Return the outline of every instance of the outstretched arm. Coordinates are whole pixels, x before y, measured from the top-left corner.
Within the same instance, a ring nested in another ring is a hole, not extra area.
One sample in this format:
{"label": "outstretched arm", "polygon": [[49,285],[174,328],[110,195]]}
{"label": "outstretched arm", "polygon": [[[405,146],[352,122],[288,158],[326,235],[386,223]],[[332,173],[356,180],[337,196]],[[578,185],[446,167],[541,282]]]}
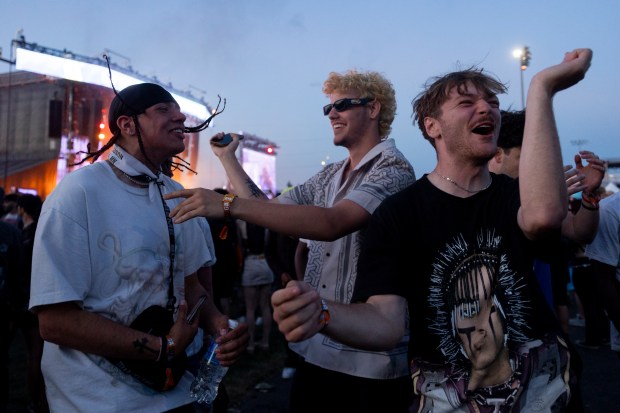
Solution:
{"label": "outstretched arm", "polygon": [[[229,204],[231,217],[236,218],[259,225],[280,233],[300,238],[332,241],[357,230],[365,226],[370,218],[370,213],[364,208],[352,201],[345,199],[339,201],[331,207],[321,207],[309,205],[291,205],[254,199],[237,198]],[[224,218],[224,212],[222,202],[223,196],[216,192],[201,188],[178,190],[164,195],[165,200],[181,197],[187,198],[172,210],[170,215],[175,223],[181,223],[189,219],[199,216],[203,216],[211,218]]]}
{"label": "outstretched arm", "polygon": [[572,86],[583,79],[591,63],[592,53],[591,49],[576,49],[564,55],[562,63],[545,69],[535,75],[532,80],[528,92],[524,135],[519,168],[519,178],[521,205],[518,216],[519,225],[529,239],[538,239],[554,229],[559,229],[567,213],[568,197],[562,169],[562,155],[552,105],[553,96],[558,92]]}

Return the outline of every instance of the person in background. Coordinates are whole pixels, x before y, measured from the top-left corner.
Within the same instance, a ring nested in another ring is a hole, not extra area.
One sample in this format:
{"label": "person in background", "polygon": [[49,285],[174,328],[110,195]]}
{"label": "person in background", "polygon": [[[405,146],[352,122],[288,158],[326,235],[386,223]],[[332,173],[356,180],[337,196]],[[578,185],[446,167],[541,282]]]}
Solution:
{"label": "person in background", "polygon": [[519,164],[525,124],[525,110],[517,111],[501,110],[501,123],[497,143],[497,150],[495,154],[489,161],[489,171],[496,174],[504,174],[516,179],[519,174]]}
{"label": "person in background", "polygon": [[31,269],[34,240],[38,221],[42,205],[42,200],[38,195],[22,194],[17,201],[17,211],[23,225],[22,232],[22,242],[24,258],[23,270],[19,279],[19,306],[16,310],[14,329],[11,336],[20,329],[23,334],[26,346],[27,361],[26,366],[26,385],[28,397],[30,401],[29,411],[45,413],[49,411],[45,394],[45,387],[41,370],[41,360],[43,349],[43,341],[39,333],[38,317],[28,310],[28,304],[31,282]]}
{"label": "person in background", "polygon": [[[105,162],[95,162],[66,175],[44,202],[35,237],[33,256],[30,307],[38,316],[41,336],[46,341],[43,352],[42,367],[49,406],[52,412],[79,413],[92,411],[163,412],[193,412],[193,400],[188,393],[193,376],[187,371],[178,379],[170,374],[175,362],[194,341],[199,325],[210,334],[228,330],[228,317],[217,312],[211,300],[190,325],[185,316],[202,295],[210,296],[203,285],[211,286],[209,267],[215,260],[207,220],[198,220],[176,225],[168,218],[168,211],[176,205],[175,200],[168,204],[163,198],[163,194],[183,187],[170,178],[170,160],[185,149],[184,132],[196,130],[185,126],[186,117],[170,93],[157,84],[143,83],[128,87],[117,93],[109,108],[109,127],[114,136],[99,150],[89,154],[81,161],[94,160],[111,148]],[[144,360],[166,372],[165,390],[151,388],[119,367],[113,360]],[[228,367],[241,356],[247,343],[247,326],[242,325],[216,339],[219,344],[217,359]],[[166,323],[166,316],[174,320],[167,334],[158,336],[130,326],[147,309],[165,311],[154,322]]]}
{"label": "person in background", "polygon": [[248,353],[253,354],[255,350],[256,320],[256,313],[258,308],[262,318],[262,333],[257,347],[263,351],[269,351],[269,341],[271,332],[272,318],[270,300],[274,278],[274,274],[268,262],[275,253],[274,248],[268,248],[269,231],[263,227],[240,220],[238,224],[244,251],[244,264],[241,278],[245,307],[245,317],[250,338],[247,348]]}
{"label": "person in background", "polygon": [[19,215],[18,210],[18,200],[21,194],[16,192],[5,195],[3,204],[4,214],[0,219],[4,222],[8,223],[15,226],[20,229],[23,227],[23,223]]}
{"label": "person in background", "polygon": [[572,276],[572,280],[576,294],[582,307],[584,318],[583,330],[584,332],[583,338],[575,340],[575,344],[583,348],[591,350],[597,350],[603,345],[608,344],[610,339],[609,320],[606,314],[603,300],[601,300],[599,290],[597,286],[595,269],[590,258],[585,253],[587,245],[583,244],[577,244],[575,253],[571,262]]}
{"label": "person in background", "polygon": [[[488,166],[489,171],[495,174],[504,174],[516,180],[519,176],[521,151],[526,121],[526,111],[507,111],[501,110],[501,126],[498,137],[496,154],[489,160]],[[586,150],[580,150],[574,157],[575,166],[567,165],[563,166],[565,180],[564,183],[569,197],[584,191],[588,193],[596,193],[599,189],[605,174],[605,162],[594,153]],[[578,208],[570,214],[567,214],[562,223],[562,235],[575,242],[582,243],[589,243],[594,238],[598,224],[598,212]],[[571,206],[567,201],[567,212]]]}
{"label": "person in background", "polygon": [[[601,199],[596,197],[592,198],[593,207],[600,208],[600,221],[598,231],[594,240],[585,248],[585,255],[589,258],[592,269],[592,276],[590,282],[594,283],[597,299],[605,310],[611,324],[610,338],[611,342],[611,348],[620,357],[620,311],[620,191]],[[586,327],[589,320],[586,315]]]}
{"label": "person in background", "polygon": [[[558,243],[546,245],[540,258],[535,261],[534,266],[536,275],[549,304],[554,310],[564,332],[568,335],[568,326],[570,317],[567,286],[570,280],[569,265],[573,255],[574,245],[590,242],[594,237],[598,223],[598,213],[579,209],[572,211],[569,203],[567,207],[569,211],[563,223],[562,232],[563,236]],[[497,152],[489,161],[489,171],[496,174],[504,174],[516,179],[519,175],[519,164],[525,125],[525,111],[507,111],[501,110],[501,124],[497,144]],[[595,154],[589,151],[580,151],[574,158],[575,166],[564,165],[565,181],[569,197],[581,191],[596,192],[600,186],[605,173],[605,163]]]}
{"label": "person in background", "polygon": [[[12,332],[15,326],[14,318],[20,303],[19,278],[22,272],[23,260],[23,249],[20,230],[16,226],[0,221],[0,329],[6,334],[0,341],[0,413],[7,411],[9,399],[9,388],[12,384],[9,378],[9,354]],[[0,206],[4,197],[4,189],[0,186]]]}
{"label": "person in background", "polygon": [[[243,255],[240,236],[236,220],[208,219],[214,244],[217,261],[212,267],[212,271],[214,300],[221,312],[232,318],[231,310],[231,304],[233,299],[236,295],[235,291],[236,285],[240,282],[240,278],[243,267]],[[217,188],[213,190],[224,195],[228,192],[222,188]]]}
{"label": "person in background", "polygon": [[[275,275],[277,285],[281,288],[285,288],[289,281],[303,279],[297,274],[303,274],[305,271],[305,261],[298,271],[295,260],[299,239],[287,235],[271,232],[270,243],[274,245],[275,254],[268,259],[269,264]],[[291,379],[296,371],[297,366],[300,361],[300,357],[287,346],[286,349],[286,357],[281,375],[283,379]]]}
{"label": "person in background", "polygon": [[[409,362],[414,385],[410,412],[481,412],[582,411],[574,354],[570,352],[559,324],[541,293],[533,273],[534,254],[539,243],[558,238],[568,203],[559,141],[552,108],[554,94],[582,80],[591,63],[592,50],[579,48],[565,54],[563,61],[533,76],[528,92],[527,113],[518,180],[488,172],[488,161],[495,155],[501,118],[497,94],[506,92],[504,84],[475,67],[433,78],[413,102],[416,123],[438,154],[435,169],[404,190],[386,199],[375,211],[366,231],[358,262],[358,274],[351,303],[324,302],[309,284],[294,282],[273,294],[274,318],[289,341],[303,341],[318,334],[362,349],[389,350],[398,344],[407,332],[400,319],[408,312],[410,319]],[[326,320],[324,307],[329,309],[330,318]]]}
{"label": "person in background", "polygon": [[[235,192],[224,196],[205,189],[183,190],[168,194],[169,198],[182,197],[186,199],[170,213],[176,223],[198,216],[218,217],[229,216],[256,224],[285,235],[313,240],[310,244],[304,278],[314,293],[322,299],[340,303],[350,303],[358,269],[357,258],[366,227],[373,212],[385,198],[407,187],[415,181],[414,169],[389,137],[396,110],[395,92],[390,82],[378,72],[360,72],[352,70],[344,73],[331,72],[323,85],[323,91],[331,102],[322,109],[332,128],[334,144],[348,150],[348,158],[328,165],[310,179],[275,198],[269,199],[246,174],[236,158],[235,151],[239,143],[238,137],[233,134],[234,141],[224,148],[211,146],[225,168]],[[290,412],[319,411],[378,411],[405,412],[410,404],[411,379],[408,374],[406,351],[407,336],[402,337],[400,345],[390,351],[354,347],[321,334],[290,346],[304,360],[298,365],[291,384]],[[397,321],[406,329],[407,317],[402,313]],[[214,140],[223,138],[223,134],[216,134]]]}

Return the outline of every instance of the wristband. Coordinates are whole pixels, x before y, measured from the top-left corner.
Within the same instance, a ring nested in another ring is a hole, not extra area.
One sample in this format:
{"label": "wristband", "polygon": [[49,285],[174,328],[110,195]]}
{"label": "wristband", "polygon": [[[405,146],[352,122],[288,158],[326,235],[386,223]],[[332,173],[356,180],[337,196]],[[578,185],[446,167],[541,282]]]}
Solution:
{"label": "wristband", "polygon": [[598,204],[596,207],[588,206],[585,202],[584,204],[583,199],[581,203],[581,204],[584,209],[591,211],[598,211],[599,209]]}
{"label": "wristband", "polygon": [[229,193],[225,195],[224,196],[222,200],[222,204],[224,212],[224,217],[226,218],[230,218],[231,216],[231,211],[230,211],[232,203],[237,196]]}
{"label": "wristband", "polygon": [[330,318],[330,314],[329,309],[325,300],[321,298],[321,311],[319,317],[319,321],[321,325],[321,327],[319,331],[323,331],[325,329],[329,322]]}
{"label": "wristband", "polygon": [[[161,363],[165,368],[165,381],[163,386],[163,390],[167,390],[171,389],[175,387],[175,381],[172,369],[169,362],[175,353],[175,345],[174,341],[171,336],[168,335],[160,337],[161,343],[161,347],[159,356],[156,363]],[[163,357],[163,354],[166,354],[166,358]]]}
{"label": "wristband", "polygon": [[167,359],[170,360],[175,357],[175,343],[174,341],[170,335],[166,335],[164,339],[161,341],[165,341],[167,346]]}
{"label": "wristband", "polygon": [[[587,191],[583,191],[581,199],[582,199],[582,204],[586,209],[591,210],[598,210],[599,208],[599,203],[601,199],[601,198],[600,194],[596,193],[591,193]],[[587,206],[586,203],[590,205],[590,207]]]}

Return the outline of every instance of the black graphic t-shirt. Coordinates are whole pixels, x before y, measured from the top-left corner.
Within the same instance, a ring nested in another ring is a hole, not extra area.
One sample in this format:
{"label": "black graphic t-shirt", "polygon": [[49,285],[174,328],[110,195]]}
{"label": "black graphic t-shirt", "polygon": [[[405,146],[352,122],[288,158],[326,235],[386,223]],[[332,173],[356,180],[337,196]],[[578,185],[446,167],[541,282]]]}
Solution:
{"label": "black graphic t-shirt", "polygon": [[[503,411],[520,411],[535,402],[555,407],[566,402],[567,384],[562,375],[568,363],[565,341],[558,333],[559,327],[538,285],[533,272],[533,259],[542,246],[527,240],[517,224],[517,217],[520,201],[517,181],[502,175],[493,175],[493,183],[487,190],[467,198],[456,197],[439,190],[425,176],[409,187],[385,200],[372,216],[358,263],[358,276],[353,300],[363,301],[371,295],[394,294],[406,297],[409,306],[410,336],[409,354],[418,407],[425,411],[494,411],[497,406]],[[534,381],[532,390],[538,398],[539,389],[555,384],[559,389],[539,400],[526,388]]]}

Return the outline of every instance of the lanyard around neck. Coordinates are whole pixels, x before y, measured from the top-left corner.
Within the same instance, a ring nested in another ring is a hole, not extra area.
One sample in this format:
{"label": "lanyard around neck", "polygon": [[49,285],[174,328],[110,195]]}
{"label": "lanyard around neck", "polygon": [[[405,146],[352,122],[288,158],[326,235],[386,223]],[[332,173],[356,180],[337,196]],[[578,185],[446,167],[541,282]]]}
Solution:
{"label": "lanyard around neck", "polygon": [[170,215],[170,210],[163,196],[161,188],[165,183],[159,179],[159,172],[156,179],[145,174],[132,176],[123,171],[111,162],[107,161],[119,178],[124,177],[134,184],[147,187],[151,182],[155,182],[161,198],[168,229],[170,248],[169,282],[168,289],[168,300],[166,306],[166,310],[173,312],[175,308],[176,300],[174,293],[174,269],[175,247],[175,238],[173,222],[169,215]]}

